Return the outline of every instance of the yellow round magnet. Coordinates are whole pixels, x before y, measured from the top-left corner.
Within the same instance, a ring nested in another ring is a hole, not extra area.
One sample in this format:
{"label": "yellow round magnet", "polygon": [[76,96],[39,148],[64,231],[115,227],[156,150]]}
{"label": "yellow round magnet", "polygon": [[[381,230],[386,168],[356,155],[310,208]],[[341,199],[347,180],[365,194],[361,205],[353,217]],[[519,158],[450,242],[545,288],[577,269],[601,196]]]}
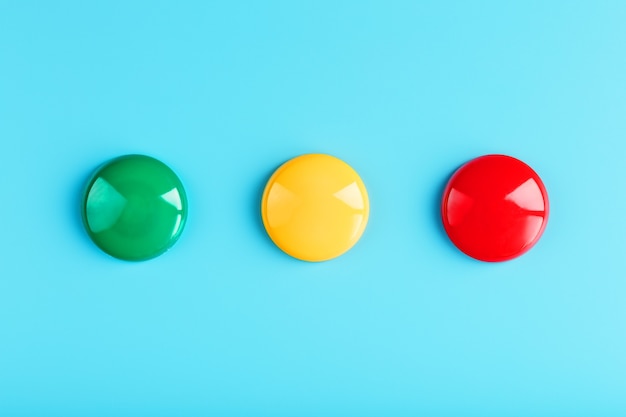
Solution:
{"label": "yellow round magnet", "polygon": [[360,238],[366,227],[369,214],[369,201],[365,185],[355,170],[340,159],[326,154],[305,154],[292,159],[285,163],[276,170],[267,183],[262,200],[262,217],[265,228],[272,241],[283,251],[300,260],[315,262],[330,260],[341,255],[350,249]]}

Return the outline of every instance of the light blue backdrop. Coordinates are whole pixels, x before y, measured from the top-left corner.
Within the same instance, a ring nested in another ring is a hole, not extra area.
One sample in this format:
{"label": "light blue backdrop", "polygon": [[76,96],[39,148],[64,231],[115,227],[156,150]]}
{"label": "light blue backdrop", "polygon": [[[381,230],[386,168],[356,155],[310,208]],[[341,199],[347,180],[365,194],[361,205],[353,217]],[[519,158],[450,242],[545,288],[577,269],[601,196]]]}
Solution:
{"label": "light blue backdrop", "polygon": [[[25,1],[0,0],[0,219],[0,416],[15,416],[624,416],[626,407],[626,3],[589,1],[450,2],[336,1],[285,2]],[[327,263],[309,264],[293,260],[274,247],[263,231],[258,208],[262,189],[271,172],[286,159],[307,152],[328,152],[349,162],[363,177],[371,197],[371,221],[361,241],[347,255]],[[543,177],[551,199],[551,218],[541,242],[525,256],[507,263],[483,264],[465,257],[449,243],[440,225],[438,207],[442,189],[450,174],[465,161],[484,153],[506,153],[525,160]],[[133,151],[157,156],[176,170],[186,185],[191,205],[188,226],[175,248],[155,261],[133,264],[110,259],[91,243],[81,227],[78,210],[82,186],[96,165],[112,157]]]}

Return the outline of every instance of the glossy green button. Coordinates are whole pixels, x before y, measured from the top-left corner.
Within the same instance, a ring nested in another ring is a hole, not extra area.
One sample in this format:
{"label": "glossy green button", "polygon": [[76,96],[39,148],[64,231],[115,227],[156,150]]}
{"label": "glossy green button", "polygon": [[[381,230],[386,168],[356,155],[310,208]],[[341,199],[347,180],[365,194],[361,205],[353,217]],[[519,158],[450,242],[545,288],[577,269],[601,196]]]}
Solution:
{"label": "glossy green button", "polygon": [[165,164],[154,158],[142,155],[125,155],[112,160],[99,167],[89,182],[83,198],[82,210],[83,222],[89,235],[96,245],[105,252],[119,259],[131,261],[140,261],[153,258],[167,251],[178,239],[185,225],[188,209],[187,199],[182,183],[175,173]]}

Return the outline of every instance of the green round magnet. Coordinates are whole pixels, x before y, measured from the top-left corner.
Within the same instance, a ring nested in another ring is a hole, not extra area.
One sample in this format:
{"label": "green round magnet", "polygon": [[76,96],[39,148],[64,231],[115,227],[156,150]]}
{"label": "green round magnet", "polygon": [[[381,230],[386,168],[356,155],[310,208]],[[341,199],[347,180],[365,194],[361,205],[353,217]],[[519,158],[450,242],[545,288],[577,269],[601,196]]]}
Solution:
{"label": "green round magnet", "polygon": [[160,255],[169,249],[178,239],[184,227],[188,211],[186,194],[182,183],[178,177],[168,166],[156,159],[143,155],[126,155],[114,159],[99,167],[89,181],[83,198],[82,209],[83,222],[90,237],[99,248],[113,257],[130,261],[141,261],[150,259]]}

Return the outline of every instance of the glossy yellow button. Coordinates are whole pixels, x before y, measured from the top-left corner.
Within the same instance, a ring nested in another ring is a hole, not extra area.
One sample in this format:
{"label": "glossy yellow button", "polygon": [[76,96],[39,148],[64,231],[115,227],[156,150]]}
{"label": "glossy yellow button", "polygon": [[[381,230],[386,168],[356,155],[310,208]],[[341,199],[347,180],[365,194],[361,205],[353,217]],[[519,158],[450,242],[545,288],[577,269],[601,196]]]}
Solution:
{"label": "glossy yellow button", "polygon": [[329,260],[345,253],[357,242],[363,233],[367,224],[369,212],[369,201],[365,185],[354,169],[338,158],[323,154],[305,154],[290,160],[277,169],[268,182],[262,198],[262,218],[267,232],[274,243],[286,253],[298,259],[315,262]]}

